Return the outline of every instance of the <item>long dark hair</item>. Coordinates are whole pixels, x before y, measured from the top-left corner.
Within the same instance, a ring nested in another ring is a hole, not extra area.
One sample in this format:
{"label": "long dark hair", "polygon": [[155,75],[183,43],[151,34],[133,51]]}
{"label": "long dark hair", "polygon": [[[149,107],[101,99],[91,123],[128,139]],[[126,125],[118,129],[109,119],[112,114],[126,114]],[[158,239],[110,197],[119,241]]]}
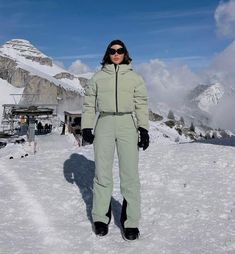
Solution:
{"label": "long dark hair", "polygon": [[124,43],[120,40],[114,40],[110,42],[107,48],[101,63],[101,64],[103,68],[105,64],[112,64],[112,62],[109,55],[109,49],[114,45],[119,45],[123,47],[125,51],[124,55],[124,59],[123,60],[120,64],[130,64],[132,60],[132,59],[129,55],[128,51]]}

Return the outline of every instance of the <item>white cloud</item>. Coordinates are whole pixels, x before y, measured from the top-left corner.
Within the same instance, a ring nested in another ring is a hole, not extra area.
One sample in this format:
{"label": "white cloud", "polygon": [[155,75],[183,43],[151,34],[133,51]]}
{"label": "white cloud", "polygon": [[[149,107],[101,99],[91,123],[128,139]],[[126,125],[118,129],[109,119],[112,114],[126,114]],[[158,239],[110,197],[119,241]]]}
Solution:
{"label": "white cloud", "polygon": [[220,70],[227,72],[234,72],[235,62],[235,41],[233,41],[233,42],[213,59],[212,64],[213,69]]}
{"label": "white cloud", "polygon": [[212,115],[212,126],[219,127],[219,128],[231,130],[234,134],[235,132],[235,127],[234,125],[235,121],[235,117],[234,110],[233,110],[235,106],[234,97],[232,96],[227,95],[226,98],[224,98],[220,103],[218,108],[217,106]]}
{"label": "white cloud", "polygon": [[204,80],[206,80],[210,83],[218,82],[222,84],[226,89],[226,93],[223,99],[215,109],[212,115],[212,124],[217,127],[228,129],[232,130],[235,134],[235,128],[234,124],[235,120],[234,107],[235,109],[235,103],[234,99],[235,95],[235,74],[234,70],[235,62],[235,39],[230,45],[217,55],[212,60],[210,68],[206,70]]}
{"label": "white cloud", "polygon": [[235,35],[235,0],[231,0],[227,2],[220,2],[220,3],[216,9],[215,12],[214,17],[216,21],[217,31],[219,35],[226,36],[230,36],[234,37]]}
{"label": "white cloud", "polygon": [[191,71],[187,66],[180,66],[175,64],[173,65],[168,65],[158,59],[153,59],[155,60],[151,60],[147,63],[142,64],[137,67],[138,72],[141,74],[145,81],[148,91],[149,96],[150,106],[153,110],[157,108],[157,104],[160,102],[166,102],[169,106],[173,107],[178,105],[181,103],[184,96],[188,91],[198,84],[199,78],[193,73]]}
{"label": "white cloud", "polygon": [[81,74],[86,73],[91,71],[90,67],[85,64],[80,61],[82,60],[77,59],[79,60],[77,60],[71,64],[72,65],[68,68],[68,72],[69,71],[75,74]]}
{"label": "white cloud", "polygon": [[206,71],[206,75],[211,79],[215,79],[227,86],[231,87],[235,90],[235,74],[234,70],[235,62],[235,39],[231,44],[220,53],[215,56],[211,63],[211,64],[210,68]]}

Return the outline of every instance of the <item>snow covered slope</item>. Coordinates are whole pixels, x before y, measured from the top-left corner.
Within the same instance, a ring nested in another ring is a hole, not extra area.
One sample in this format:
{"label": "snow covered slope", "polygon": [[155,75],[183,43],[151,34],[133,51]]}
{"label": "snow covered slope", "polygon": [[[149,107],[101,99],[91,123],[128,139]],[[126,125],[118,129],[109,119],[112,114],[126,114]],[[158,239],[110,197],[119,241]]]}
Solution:
{"label": "snow covered slope", "polygon": [[61,136],[58,132],[37,138],[38,152],[25,158],[9,160],[7,156],[2,157],[4,148],[0,150],[1,163],[0,168],[0,184],[1,188],[0,209],[0,253],[36,254],[92,254],[115,253],[142,254],[233,254],[235,250],[234,232],[235,210],[234,196],[235,188],[235,162],[234,158],[235,148],[235,139],[221,140],[221,144],[190,143],[182,144],[173,144],[151,143],[149,148],[145,151],[140,150],[140,161],[139,165],[141,186],[142,208],[142,218],[140,222],[140,228],[141,236],[139,240],[130,243],[123,240],[121,236],[119,218],[121,210],[122,198],[120,194],[117,157],[114,162],[114,186],[112,202],[113,216],[109,229],[109,234],[102,239],[96,237],[92,231],[91,217],[92,183],[95,168],[93,150],[93,146],[78,147],[75,141],[69,136]]}

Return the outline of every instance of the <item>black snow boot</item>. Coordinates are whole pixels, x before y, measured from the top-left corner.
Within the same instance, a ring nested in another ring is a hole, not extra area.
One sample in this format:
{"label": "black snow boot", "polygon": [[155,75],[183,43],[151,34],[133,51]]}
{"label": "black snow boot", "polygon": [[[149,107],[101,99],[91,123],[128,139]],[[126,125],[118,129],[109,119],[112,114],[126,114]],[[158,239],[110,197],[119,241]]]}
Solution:
{"label": "black snow boot", "polygon": [[101,236],[105,236],[108,232],[108,226],[111,220],[111,200],[110,202],[109,209],[107,213],[106,212],[106,216],[110,219],[109,220],[107,224],[99,221],[95,222],[94,223],[94,230],[96,235]]}
{"label": "black snow boot", "polygon": [[135,240],[139,238],[139,229],[137,228],[123,228],[123,238],[126,240]]}
{"label": "black snow boot", "polygon": [[102,222],[96,221],[98,222],[94,222],[94,230],[96,235],[99,236],[105,236],[108,232],[108,224],[106,224]]}
{"label": "black snow boot", "polygon": [[124,224],[127,218],[126,212],[127,206],[127,202],[124,198],[123,201],[121,214],[120,223],[121,221],[122,229],[123,229],[122,232],[123,238],[126,240],[135,240],[139,238],[139,229],[137,228],[126,228],[125,229]]}

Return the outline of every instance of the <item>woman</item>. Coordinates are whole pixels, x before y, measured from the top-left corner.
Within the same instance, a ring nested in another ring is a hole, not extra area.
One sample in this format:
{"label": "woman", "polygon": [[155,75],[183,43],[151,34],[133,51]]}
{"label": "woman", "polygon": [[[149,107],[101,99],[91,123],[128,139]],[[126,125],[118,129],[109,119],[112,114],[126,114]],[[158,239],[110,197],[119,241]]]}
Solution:
{"label": "woman", "polygon": [[[111,219],[111,198],[113,186],[112,170],[115,147],[116,147],[119,161],[120,187],[123,198],[121,222],[123,229],[123,237],[128,240],[136,240],[139,236],[139,231],[138,227],[140,216],[140,186],[138,170],[138,147],[142,147],[144,151],[149,145],[148,127],[149,129],[148,116],[147,95],[143,79],[136,73],[132,70],[130,57],[126,47],[122,41],[118,40],[114,40],[107,47],[102,63],[102,68],[92,77],[87,86],[83,105],[82,124],[83,140],[92,144],[94,139],[94,151],[96,168],[93,189],[93,201],[92,216],[94,224],[94,230],[97,235],[102,236],[108,234],[108,225]],[[92,133],[96,112],[100,112],[94,132],[94,136]]]}

